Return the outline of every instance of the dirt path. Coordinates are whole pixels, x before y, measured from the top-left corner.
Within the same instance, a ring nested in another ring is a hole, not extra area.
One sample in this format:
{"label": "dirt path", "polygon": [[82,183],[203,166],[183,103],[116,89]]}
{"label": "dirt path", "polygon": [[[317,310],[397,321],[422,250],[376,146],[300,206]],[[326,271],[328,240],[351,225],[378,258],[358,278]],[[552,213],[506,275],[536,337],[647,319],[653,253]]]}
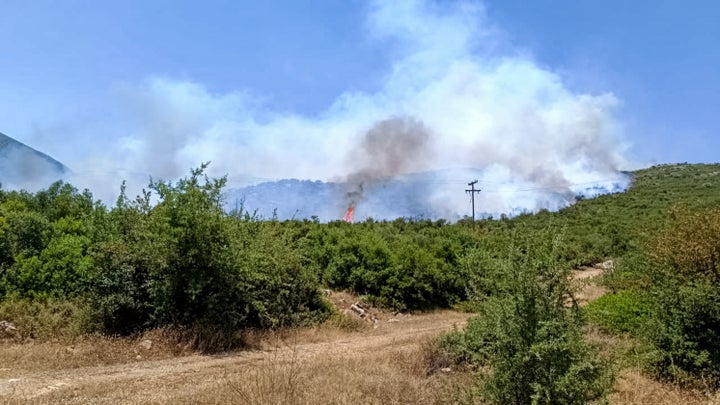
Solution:
{"label": "dirt path", "polygon": [[[462,328],[470,315],[451,311],[441,311],[422,315],[393,317],[385,314],[374,329],[358,332],[330,332],[310,337],[301,332],[273,341],[266,350],[250,350],[214,355],[191,355],[158,360],[144,360],[110,365],[73,368],[69,366],[50,371],[12,371],[12,365],[2,364],[5,371],[0,381],[0,398],[6,401],[48,403],[68,400],[72,402],[113,403],[166,402],[210,388],[220,377],[255,370],[271,369],[279,364],[311,363],[326,360],[337,363],[339,358],[346,362],[372,358],[379,362],[380,357],[399,353],[411,346],[417,347],[423,340],[455,327]],[[573,282],[578,284],[577,299],[581,306],[606,292],[595,283],[607,266],[599,265],[573,271]],[[353,297],[334,293],[332,299],[337,307],[348,307]]]}
{"label": "dirt path", "polygon": [[[110,393],[121,388],[127,393],[132,393],[130,398],[121,398],[121,402],[133,402],[151,398],[159,399],[157,392],[167,388],[177,389],[177,382],[186,382],[180,385],[187,389],[187,383],[194,387],[210,384],[220,376],[249,366],[266,367],[272,362],[304,362],[315,358],[334,357],[357,357],[401,347],[422,338],[436,335],[455,326],[462,327],[470,315],[449,311],[444,311],[427,314],[397,317],[391,322],[381,321],[376,329],[353,333],[329,334],[325,340],[316,342],[302,342],[303,336],[278,341],[274,349],[266,350],[241,351],[215,356],[195,355],[162,360],[137,362],[107,366],[99,366],[15,375],[0,379],[0,397],[5,400],[34,401],[44,402],[43,398],[50,402],[60,394],[88,392],[92,398],[92,392]],[[112,402],[118,398],[111,394]]]}
{"label": "dirt path", "polygon": [[572,282],[574,285],[575,295],[574,297],[579,306],[584,306],[606,294],[608,290],[599,284],[599,280],[605,272],[614,265],[613,261],[608,261],[588,267],[583,267],[572,271]]}
{"label": "dirt path", "polygon": [[[709,391],[695,390],[657,381],[643,373],[641,369],[632,367],[622,370],[615,385],[615,391],[608,397],[610,404],[642,404],[663,405],[686,404],[684,405],[720,404],[720,394]],[[605,272],[613,268],[614,262],[610,260],[603,263],[599,263],[592,266],[580,268],[572,271],[572,282],[576,288],[575,298],[579,306],[584,306],[608,293],[608,289],[600,285],[600,279]],[[601,337],[605,344],[617,338],[605,335]],[[619,340],[614,344],[623,344]]]}
{"label": "dirt path", "polygon": [[[375,328],[354,332],[324,327],[296,330],[279,336],[265,336],[259,339],[261,350],[238,351],[215,356],[194,354],[158,360],[134,360],[139,342],[110,342],[95,351],[114,350],[127,356],[110,357],[114,365],[77,367],[98,362],[73,363],[51,358],[54,349],[65,355],[68,348],[60,346],[51,349],[30,345],[20,347],[43,361],[23,370],[13,367],[12,359],[32,361],[22,356],[0,357],[0,403],[74,404],[192,404],[196,403],[299,404],[331,403],[342,404],[373,403],[404,403],[423,404],[472,402],[472,398],[457,397],[457,393],[474,386],[470,373],[438,372],[428,376],[423,345],[428,339],[454,327],[462,328],[471,315],[450,311],[441,311],[414,316],[394,316],[386,313],[370,312],[381,319]],[[627,404],[720,403],[718,395],[684,390],[654,381],[635,369],[626,369],[621,375],[609,403]],[[598,285],[599,278],[608,267],[607,263],[573,270],[572,281],[578,287],[575,299],[583,306],[607,292]],[[348,307],[356,298],[333,293],[334,304],[339,308]]]}

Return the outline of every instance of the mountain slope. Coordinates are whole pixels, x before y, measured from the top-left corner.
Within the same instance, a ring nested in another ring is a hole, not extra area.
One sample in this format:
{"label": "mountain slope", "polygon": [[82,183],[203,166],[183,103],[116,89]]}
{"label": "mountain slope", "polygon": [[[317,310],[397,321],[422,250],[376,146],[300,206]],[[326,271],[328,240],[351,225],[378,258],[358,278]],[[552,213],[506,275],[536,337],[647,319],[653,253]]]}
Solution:
{"label": "mountain slope", "polygon": [[[664,164],[632,172],[633,184],[624,192],[602,195],[595,198],[583,199],[557,212],[543,212],[533,215],[524,215],[512,220],[514,226],[521,224],[531,229],[545,229],[552,227],[564,230],[562,243],[578,247],[573,254],[579,258],[575,265],[596,263],[610,257],[621,257],[628,252],[636,251],[658,232],[670,224],[674,215],[672,211],[695,212],[720,207],[720,164]],[[492,232],[499,232],[507,225],[500,221],[486,221],[482,225]]]}
{"label": "mountain slope", "polygon": [[0,181],[4,187],[17,188],[27,188],[37,184],[44,185],[49,182],[55,181],[71,171],[66,166],[49,156],[26,145],[6,135],[0,133]]}
{"label": "mountain slope", "polygon": [[[477,187],[484,190],[476,196],[476,217],[483,218],[504,214],[512,216],[544,209],[555,211],[574,203],[577,196],[592,197],[603,194],[621,191],[626,188],[628,175],[620,173],[617,178],[594,183],[583,183],[563,192],[523,183],[506,182],[500,183],[487,176],[487,172],[479,169],[464,168],[460,169],[450,169],[408,174],[366,182],[360,185],[344,182],[328,182],[291,179],[262,183],[251,186],[229,190],[225,195],[226,209],[241,208],[262,218],[299,219],[316,217],[323,222],[341,219],[352,200],[358,202],[355,208],[355,220],[361,221],[370,218],[377,220],[392,220],[397,218],[458,220],[472,213],[470,197],[465,191],[468,181],[481,179]],[[349,195],[358,193],[362,194],[357,200],[353,200]]]}

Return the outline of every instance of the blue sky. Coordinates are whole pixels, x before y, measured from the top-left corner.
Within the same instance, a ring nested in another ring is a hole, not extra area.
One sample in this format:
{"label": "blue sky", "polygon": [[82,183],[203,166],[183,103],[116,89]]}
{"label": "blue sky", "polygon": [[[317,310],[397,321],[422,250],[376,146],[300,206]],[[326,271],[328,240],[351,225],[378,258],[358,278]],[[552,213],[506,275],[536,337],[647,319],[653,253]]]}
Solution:
{"label": "blue sky", "polygon": [[[395,69],[411,54],[422,59],[423,52],[415,50],[411,34],[383,33],[391,18],[403,19],[404,5],[382,11],[382,3],[356,0],[334,1],[154,1],[5,0],[0,9],[0,131],[66,161],[116,146],[125,153],[155,144],[141,139],[158,121],[146,122],[147,111],[167,103],[156,92],[194,100],[193,108],[183,103],[175,112],[184,118],[198,114],[201,118],[167,137],[185,142],[169,152],[184,156],[197,146],[186,141],[190,130],[206,131],[208,139],[225,139],[216,132],[227,123],[230,128],[250,113],[256,126],[266,121],[304,122],[293,129],[310,126],[322,133],[327,126],[311,126],[313,118],[335,122],[333,114],[347,99],[373,113],[354,113],[353,117],[376,117],[377,101],[431,83],[430,79]],[[709,1],[665,1],[489,0],[482,2],[411,1],[410,9],[420,4],[424,15],[454,16],[444,24],[451,36],[454,23],[481,26],[470,33],[472,43],[460,53],[433,45],[430,33],[424,39],[435,54],[426,72],[430,78],[446,56],[448,62],[473,58],[495,61],[508,56],[532,64],[534,71],[551,74],[547,82],[558,82],[574,97],[612,95],[612,125],[629,148],[622,152],[626,166],[671,162],[717,162],[720,143],[720,3]],[[166,110],[160,123],[179,126]],[[396,102],[381,107],[406,105],[399,95]],[[268,172],[268,178],[285,175],[279,172]],[[266,139],[280,129],[267,129]],[[459,109],[449,114],[473,114]],[[126,159],[113,167],[131,164]],[[316,171],[299,171],[311,177]],[[322,162],[323,155],[308,160]],[[478,64],[488,69],[494,63]],[[248,139],[238,144],[255,144]]]}
{"label": "blue sky", "polygon": [[681,1],[677,0],[541,1],[511,1],[488,2],[491,18],[508,32],[514,42],[529,49],[538,60],[554,69],[563,72],[571,85],[579,89],[593,91],[611,91],[623,101],[621,117],[627,124],[627,137],[635,145],[634,152],[641,160],[661,162],[718,162],[720,141],[720,53],[720,2],[699,0]]}

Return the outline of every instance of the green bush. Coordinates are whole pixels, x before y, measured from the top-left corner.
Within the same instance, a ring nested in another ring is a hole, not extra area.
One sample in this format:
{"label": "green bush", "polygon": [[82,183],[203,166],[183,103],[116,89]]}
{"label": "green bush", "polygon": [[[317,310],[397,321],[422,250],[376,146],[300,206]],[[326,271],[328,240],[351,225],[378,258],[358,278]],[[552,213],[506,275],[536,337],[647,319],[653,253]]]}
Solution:
{"label": "green bush", "polygon": [[225,179],[211,180],[203,176],[203,167],[175,184],[162,182],[152,183],[150,188],[157,192],[159,201],[152,207],[149,192],[130,202],[122,192],[116,206],[105,219],[109,236],[95,245],[93,255],[98,270],[92,296],[106,331],[115,334],[127,334],[150,327],[170,325],[202,331],[214,340],[222,334],[249,327],[295,326],[324,320],[330,313],[327,303],[322,299],[316,274],[304,265],[304,259],[295,248],[295,233],[274,223],[261,223],[242,215],[227,215],[221,208],[221,190]]}
{"label": "green bush", "polygon": [[332,312],[330,306],[322,297],[317,276],[310,268],[303,265],[303,258],[293,246],[293,234],[277,224],[267,224],[258,227],[256,223],[239,221],[234,224],[237,233],[245,236],[235,242],[240,244],[233,248],[243,281],[248,313],[247,325],[252,327],[269,328],[305,325],[320,322],[328,318]]}
{"label": "green bush", "polygon": [[669,281],[654,286],[652,295],[653,303],[650,322],[645,334],[659,351],[654,364],[658,372],[662,375],[681,380],[692,378],[699,378],[716,385],[720,384],[720,292],[717,282],[703,279],[680,283]]}
{"label": "green bush", "polygon": [[613,292],[617,292],[625,290],[641,291],[646,290],[652,281],[650,275],[646,256],[643,251],[635,251],[615,260],[615,266],[611,269],[605,271],[602,277],[602,284],[608,288]]}
{"label": "green bush", "polygon": [[232,259],[229,230],[222,209],[220,198],[225,178],[212,180],[203,175],[204,166],[199,169],[193,170],[190,177],[179,181],[175,184],[160,181],[151,183],[150,187],[157,193],[159,201],[149,214],[147,220],[150,224],[152,233],[148,235],[158,247],[156,254],[162,258],[149,268],[149,277],[151,281],[150,294],[154,309],[152,316],[157,323],[184,326],[191,326],[198,323],[213,325],[219,328],[235,329],[244,325],[247,317],[247,305],[243,282],[237,264]]}
{"label": "green bush", "polygon": [[398,220],[391,223],[380,223],[372,221],[360,224],[332,223],[309,232],[300,249],[304,256],[310,260],[304,265],[315,269],[321,282],[329,288],[350,290],[362,295],[376,305],[403,310],[425,309],[450,306],[466,297],[467,276],[464,268],[459,265],[464,250],[459,241],[461,233],[442,222],[417,222]]}
{"label": "green bush", "polygon": [[[583,340],[581,317],[576,310],[564,307],[568,291],[568,269],[560,265],[558,243],[546,232],[546,238],[542,244],[521,244],[512,246],[506,256],[495,261],[504,276],[500,293],[480,300],[481,306],[477,317],[470,321],[464,332],[449,334],[442,339],[444,347],[455,361],[467,362],[476,366],[488,365],[491,371],[484,374],[481,386],[485,399],[498,404],[554,403],[571,404],[584,404],[604,397],[613,383],[609,370],[596,351]],[[516,240],[522,241],[523,237],[518,230]]]}
{"label": "green bush", "polygon": [[[651,317],[660,322],[652,339],[675,367],[707,373],[714,368],[713,345],[714,316],[713,285],[717,285],[720,228],[714,216],[700,211],[720,204],[720,165],[665,165],[633,172],[634,186],[626,192],[581,200],[564,210],[451,224],[441,221],[409,220],[319,223],[315,221],[263,221],[241,210],[229,214],[222,210],[222,180],[204,177],[204,166],[177,183],[151,182],[150,191],[131,201],[122,192],[117,205],[109,210],[90,195],[60,181],[39,192],[0,191],[0,301],[8,296],[39,300],[48,297],[89,301],[107,333],[125,334],[167,324],[214,333],[219,329],[305,324],[326,318],[329,311],[318,291],[320,287],[351,290],[380,305],[409,310],[452,306],[464,301],[476,309],[509,295],[509,245],[529,256],[550,241],[547,229],[564,229],[565,238],[555,243],[551,260],[562,269],[619,256],[618,267],[605,278],[605,283],[622,297],[606,298],[588,311],[604,305],[609,312],[597,319],[621,330],[633,329],[631,315],[638,311],[623,291],[651,291]],[[651,243],[654,234],[671,224],[679,230]],[[686,209],[666,216],[668,208],[679,203]],[[672,294],[682,290],[692,299],[684,301]],[[467,345],[482,341],[467,334]],[[477,324],[478,334],[493,328]],[[708,315],[693,312],[693,305],[703,309]]]}
{"label": "green bush", "polygon": [[590,321],[600,326],[604,331],[612,333],[629,333],[637,335],[637,332],[641,332],[649,320],[651,310],[649,298],[640,293],[630,290],[626,290],[611,294],[607,294],[594,301],[589,303],[585,310],[585,314]]}
{"label": "green bush", "polygon": [[671,225],[649,244],[648,251],[650,272],[653,282],[649,289],[652,306],[651,326],[647,330],[647,336],[659,350],[656,366],[661,374],[675,378],[698,377],[716,384],[720,384],[720,210],[690,212],[675,209],[671,214]]}
{"label": "green bush", "polygon": [[[49,295],[60,296],[75,296],[80,295],[86,291],[94,275],[94,268],[92,257],[87,253],[92,241],[86,236],[87,230],[85,224],[79,220],[67,218],[61,218],[53,224],[48,233],[50,237],[48,241],[31,248],[27,247],[18,249],[20,253],[15,255],[13,264],[6,269],[3,283],[6,289],[28,297]],[[34,225],[43,221],[33,221]],[[37,229],[32,226],[26,229]]]}

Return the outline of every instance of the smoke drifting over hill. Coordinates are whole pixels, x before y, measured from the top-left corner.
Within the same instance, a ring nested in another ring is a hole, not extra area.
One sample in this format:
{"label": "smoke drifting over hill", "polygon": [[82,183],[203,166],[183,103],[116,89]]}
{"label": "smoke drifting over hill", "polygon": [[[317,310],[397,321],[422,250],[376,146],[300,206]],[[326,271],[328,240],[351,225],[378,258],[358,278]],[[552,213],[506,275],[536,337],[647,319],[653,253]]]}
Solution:
{"label": "smoke drifting over hill", "polygon": [[[610,190],[628,182],[617,169],[626,166],[621,126],[613,114],[619,103],[612,94],[576,94],[565,85],[561,76],[539,65],[502,39],[502,32],[487,20],[482,4],[471,2],[372,1],[367,22],[369,36],[389,46],[394,59],[378,91],[348,91],[340,95],[324,112],[314,117],[266,110],[261,101],[243,91],[216,95],[198,83],[157,77],[137,86],[124,88],[122,100],[135,125],[114,145],[115,155],[95,159],[88,171],[118,173],[116,168],[125,168],[118,179],[76,178],[79,186],[98,190],[92,182],[115,187],[123,176],[140,187],[146,184],[148,175],[170,179],[182,176],[202,162],[211,161],[210,175],[228,174],[231,186],[238,178],[348,180],[351,188],[337,197],[338,212],[344,211],[349,199],[357,198],[369,181],[411,173],[444,170],[430,186],[409,197],[429,202],[440,216],[455,217],[468,213],[469,201],[463,190],[467,182],[477,177],[483,190],[475,204],[484,212],[498,214],[521,210],[556,209],[572,202],[575,195],[592,186]],[[357,212],[366,216],[381,217],[394,211],[375,206],[375,212]],[[465,168],[481,169],[481,175]],[[387,201],[388,207],[398,202]]]}
{"label": "smoke drifting over hill", "polygon": [[362,199],[365,186],[370,183],[404,174],[423,167],[423,163],[429,156],[428,143],[430,139],[430,135],[422,123],[412,118],[403,117],[389,119],[377,122],[364,136],[357,148],[350,150],[348,156],[348,166],[358,168],[344,180],[348,189],[345,195],[349,205],[356,206]]}

